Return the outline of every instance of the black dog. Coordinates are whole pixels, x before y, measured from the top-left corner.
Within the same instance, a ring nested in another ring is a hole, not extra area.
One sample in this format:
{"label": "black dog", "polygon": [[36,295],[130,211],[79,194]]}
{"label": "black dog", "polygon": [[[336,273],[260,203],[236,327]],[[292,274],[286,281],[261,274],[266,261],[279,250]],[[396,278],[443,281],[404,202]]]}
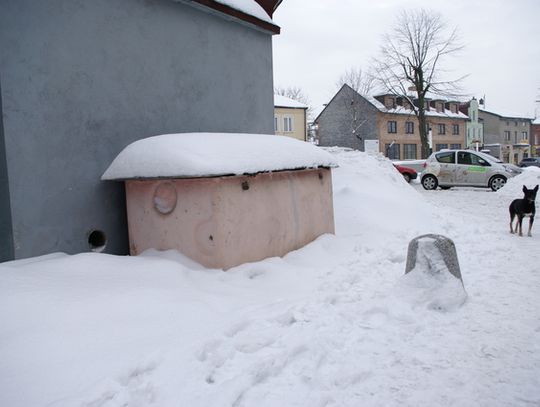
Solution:
{"label": "black dog", "polygon": [[[534,221],[535,211],[535,199],[539,187],[537,184],[536,187],[532,189],[527,189],[527,187],[523,185],[524,199],[516,199],[511,203],[509,208],[510,216],[510,233],[518,232],[518,225],[519,227],[519,236],[522,236],[522,222],[524,217],[528,216],[530,217],[529,222],[528,236],[531,237],[531,229]],[[517,221],[515,229],[513,227],[513,221],[517,215]]]}

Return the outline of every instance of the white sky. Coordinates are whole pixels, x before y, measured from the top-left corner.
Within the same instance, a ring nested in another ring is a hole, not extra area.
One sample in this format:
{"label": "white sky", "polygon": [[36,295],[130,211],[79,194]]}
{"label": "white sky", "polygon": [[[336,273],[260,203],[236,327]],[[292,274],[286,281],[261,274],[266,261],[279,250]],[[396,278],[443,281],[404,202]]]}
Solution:
{"label": "white sky", "polygon": [[518,0],[510,2],[505,0],[406,0],[386,0],[370,1],[348,0],[284,0],[274,15],[274,22],[281,27],[281,34],[273,37],[274,61],[274,85],[280,87],[299,86],[309,98],[316,115],[337,91],[336,83],[341,74],[353,67],[367,68],[372,57],[376,56],[383,34],[389,31],[398,12],[404,8],[426,8],[440,12],[446,19],[450,27],[457,26],[462,40],[466,47],[460,54],[447,61],[451,70],[449,78],[455,78],[466,74],[470,75],[463,83],[464,91],[478,98],[486,95],[486,109],[508,111],[528,116],[540,115],[540,106],[534,101],[540,99],[540,0]]}

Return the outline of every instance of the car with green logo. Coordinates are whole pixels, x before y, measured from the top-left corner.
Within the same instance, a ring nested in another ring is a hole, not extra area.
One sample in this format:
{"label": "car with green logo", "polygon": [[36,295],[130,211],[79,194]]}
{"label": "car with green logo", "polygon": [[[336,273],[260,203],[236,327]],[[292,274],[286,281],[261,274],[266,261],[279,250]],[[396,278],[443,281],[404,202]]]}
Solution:
{"label": "car with green logo", "polygon": [[522,169],[514,165],[505,163],[495,157],[488,154],[471,150],[441,150],[430,155],[424,165],[424,170],[421,177],[421,183],[425,190],[433,190],[438,187],[445,189],[456,186],[483,187],[491,188],[494,192],[503,187],[508,179],[522,172]]}

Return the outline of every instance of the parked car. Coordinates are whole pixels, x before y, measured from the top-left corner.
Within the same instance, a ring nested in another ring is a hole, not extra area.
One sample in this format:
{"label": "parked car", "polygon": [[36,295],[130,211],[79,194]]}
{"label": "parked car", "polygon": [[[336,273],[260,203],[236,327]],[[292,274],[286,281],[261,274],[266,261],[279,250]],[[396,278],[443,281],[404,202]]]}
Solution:
{"label": "parked car", "polygon": [[519,167],[524,167],[533,166],[540,167],[540,157],[532,157],[528,158],[524,158],[519,164]]}
{"label": "parked car", "polygon": [[396,169],[401,173],[406,181],[406,182],[410,182],[411,180],[416,179],[418,175],[416,171],[413,169],[409,167],[404,166],[397,164],[393,164]]}
{"label": "parked car", "polygon": [[432,154],[426,161],[425,169],[422,173],[421,182],[422,186],[427,190],[433,190],[439,187],[446,189],[456,186],[488,187],[495,191],[503,187],[508,179],[524,171],[515,165],[504,163],[500,160],[488,154],[483,153],[470,150],[443,150]]}

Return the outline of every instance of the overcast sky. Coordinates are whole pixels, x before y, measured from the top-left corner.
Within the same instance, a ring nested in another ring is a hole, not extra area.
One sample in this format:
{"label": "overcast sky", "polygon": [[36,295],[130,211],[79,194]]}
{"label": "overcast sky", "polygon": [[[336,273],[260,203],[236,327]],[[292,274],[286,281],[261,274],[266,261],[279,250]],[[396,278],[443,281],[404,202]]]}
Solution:
{"label": "overcast sky", "polygon": [[540,98],[540,0],[377,0],[284,0],[274,15],[274,22],[281,27],[281,34],[273,37],[274,85],[280,87],[296,86],[303,90],[317,114],[336,92],[338,78],[347,70],[354,67],[368,68],[371,58],[376,55],[381,44],[383,34],[389,31],[399,11],[405,8],[424,8],[440,12],[450,27],[457,27],[465,49],[444,64],[452,69],[446,78],[451,79],[468,74],[462,86],[465,92],[478,98],[486,96],[486,109],[501,113],[508,112],[532,117],[536,114],[540,117],[540,104],[534,102]]}

